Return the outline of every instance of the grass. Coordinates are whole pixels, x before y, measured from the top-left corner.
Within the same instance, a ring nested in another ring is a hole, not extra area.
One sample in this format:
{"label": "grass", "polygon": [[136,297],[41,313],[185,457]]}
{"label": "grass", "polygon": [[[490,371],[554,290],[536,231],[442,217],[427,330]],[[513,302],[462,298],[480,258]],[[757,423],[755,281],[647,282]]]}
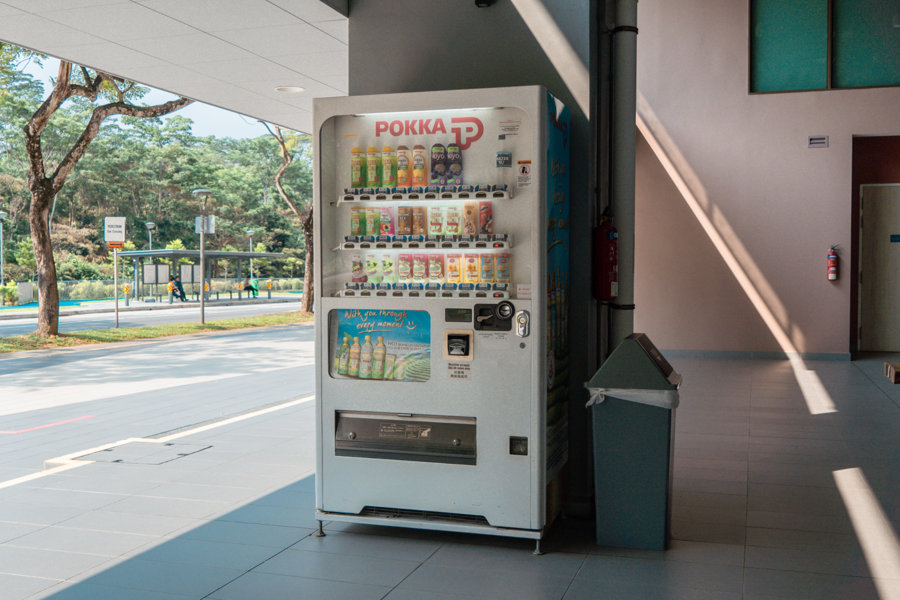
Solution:
{"label": "grass", "polygon": [[294,312],[274,314],[249,317],[218,320],[201,325],[197,323],[186,323],[128,328],[77,331],[58,335],[54,337],[43,337],[33,334],[11,337],[0,337],[0,353],[18,352],[30,350],[64,348],[77,346],[168,337],[211,331],[224,331],[313,321],[312,313]]}

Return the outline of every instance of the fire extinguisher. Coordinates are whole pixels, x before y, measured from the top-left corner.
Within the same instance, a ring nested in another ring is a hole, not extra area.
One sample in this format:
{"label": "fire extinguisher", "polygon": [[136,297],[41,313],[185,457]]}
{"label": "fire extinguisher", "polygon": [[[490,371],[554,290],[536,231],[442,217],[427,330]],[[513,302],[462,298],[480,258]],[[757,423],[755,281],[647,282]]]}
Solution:
{"label": "fire extinguisher", "polygon": [[592,285],[592,294],[595,300],[603,302],[610,302],[616,299],[618,295],[618,252],[617,248],[618,238],[617,228],[611,224],[612,217],[608,206],[601,217],[601,224],[593,230],[592,240],[594,263],[594,269]]}
{"label": "fire extinguisher", "polygon": [[837,246],[833,246],[829,248],[827,259],[827,276],[829,281],[836,281],[838,278],[838,263]]}

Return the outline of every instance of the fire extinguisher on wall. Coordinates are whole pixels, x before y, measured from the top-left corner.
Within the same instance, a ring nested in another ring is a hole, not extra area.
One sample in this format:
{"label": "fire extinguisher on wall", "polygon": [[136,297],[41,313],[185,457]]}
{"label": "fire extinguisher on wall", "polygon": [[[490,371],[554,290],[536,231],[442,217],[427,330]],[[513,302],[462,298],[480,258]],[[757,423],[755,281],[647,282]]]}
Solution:
{"label": "fire extinguisher on wall", "polygon": [[827,259],[827,276],[829,281],[838,281],[838,274],[839,258],[837,254],[837,246],[831,246],[829,249]]}
{"label": "fire extinguisher on wall", "polygon": [[599,227],[594,228],[592,239],[594,263],[594,269],[592,285],[592,294],[595,300],[603,302],[610,302],[616,299],[618,295],[618,231],[611,223],[612,217],[608,206],[601,217],[601,223]]}

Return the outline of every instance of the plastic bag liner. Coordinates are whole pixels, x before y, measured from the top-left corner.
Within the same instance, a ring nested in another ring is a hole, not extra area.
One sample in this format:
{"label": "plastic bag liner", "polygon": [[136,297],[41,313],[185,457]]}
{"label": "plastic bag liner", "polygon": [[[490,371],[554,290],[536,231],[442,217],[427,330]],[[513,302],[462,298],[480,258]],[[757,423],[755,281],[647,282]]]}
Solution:
{"label": "plastic bag liner", "polygon": [[679,403],[679,392],[675,390],[618,389],[602,388],[588,388],[591,395],[585,407],[589,407],[603,402],[607,396],[627,401],[645,404],[667,409],[674,409],[678,407]]}

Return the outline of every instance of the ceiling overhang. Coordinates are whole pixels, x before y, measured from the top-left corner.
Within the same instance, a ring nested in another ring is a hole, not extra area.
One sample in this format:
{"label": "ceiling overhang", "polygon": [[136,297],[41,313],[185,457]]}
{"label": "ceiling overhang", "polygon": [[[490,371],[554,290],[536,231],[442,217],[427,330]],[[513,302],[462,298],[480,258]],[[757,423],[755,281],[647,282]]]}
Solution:
{"label": "ceiling overhang", "polygon": [[[346,0],[0,0],[0,40],[192,99],[303,132],[312,131],[312,98],[347,95],[348,86],[348,25]],[[274,89],[283,86],[304,88],[302,93],[283,93]]]}

